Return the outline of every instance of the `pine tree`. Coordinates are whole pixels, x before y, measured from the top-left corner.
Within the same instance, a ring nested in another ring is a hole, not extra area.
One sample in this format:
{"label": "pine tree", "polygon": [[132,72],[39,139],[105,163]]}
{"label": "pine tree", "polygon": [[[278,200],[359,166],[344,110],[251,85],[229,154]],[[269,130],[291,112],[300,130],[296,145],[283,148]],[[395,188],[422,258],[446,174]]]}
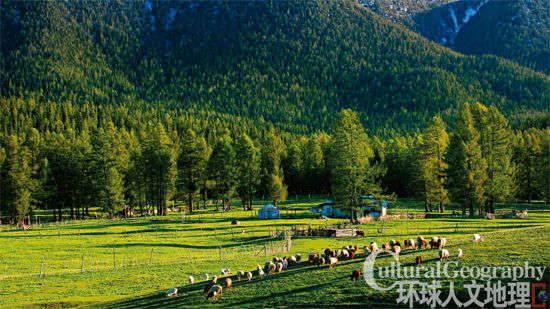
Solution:
{"label": "pine tree", "polygon": [[540,133],[542,134],[541,141],[541,155],[539,160],[537,160],[537,171],[536,175],[539,191],[546,204],[546,205],[550,204],[550,129],[548,127]]}
{"label": "pine tree", "polygon": [[7,202],[7,210],[12,222],[16,222],[20,226],[24,226],[24,219],[28,212],[30,207],[32,189],[31,178],[31,167],[29,166],[30,156],[30,151],[24,146],[22,146],[20,140],[17,135],[9,135],[6,153],[6,159],[7,163],[6,174],[6,191],[5,198]]}
{"label": "pine tree", "polygon": [[487,165],[487,179],[484,184],[485,200],[485,212],[495,213],[494,205],[496,201],[507,201],[514,194],[514,183],[515,167],[512,161],[513,148],[512,145],[512,132],[505,117],[499,111],[495,106],[486,106],[479,103],[473,104],[472,113],[475,127],[480,134],[479,145],[480,143],[482,156]]}
{"label": "pine tree", "polygon": [[236,154],[228,134],[224,134],[224,136],[220,137],[216,143],[211,154],[208,165],[209,170],[208,171],[209,177],[214,183],[214,192],[218,199],[221,199],[224,205],[229,207],[229,201],[234,196],[237,184],[236,174]]}
{"label": "pine tree", "polygon": [[518,133],[515,152],[515,160],[518,164],[517,177],[517,184],[519,197],[526,199],[529,203],[538,196],[537,183],[537,161],[539,158],[542,151],[539,131],[535,129],[530,129],[523,132]]}
{"label": "pine tree", "polygon": [[330,162],[332,193],[335,199],[335,205],[350,212],[350,219],[354,219],[353,215],[358,204],[358,200],[361,195],[367,191],[366,184],[370,167],[369,160],[373,156],[373,152],[368,142],[367,136],[362,126],[356,113],[346,108],[339,113],[331,143]]}
{"label": "pine tree", "polygon": [[468,209],[470,217],[475,215],[475,206],[480,206],[484,200],[484,184],[486,180],[486,164],[482,157],[481,150],[479,143],[479,134],[475,128],[469,104],[465,103],[460,105],[457,119],[455,125],[455,130],[451,138],[448,151],[447,158],[449,166],[448,171],[448,188],[453,201],[461,204],[463,216]]}
{"label": "pine tree", "polygon": [[178,165],[179,174],[178,179],[178,185],[181,191],[187,192],[188,207],[191,213],[193,210],[196,191],[200,189],[201,180],[204,174],[208,158],[208,151],[206,142],[203,137],[198,137],[194,131],[190,129],[188,129],[183,139],[179,154]]}
{"label": "pine tree", "polygon": [[443,120],[438,116],[434,116],[426,129],[420,139],[419,151],[420,175],[422,186],[422,190],[427,210],[431,210],[431,205],[436,203],[440,212],[444,212],[444,206],[448,201],[448,194],[445,187],[446,179],[446,171],[448,166],[444,159],[448,146],[448,137]]}
{"label": "pine tree", "polygon": [[109,214],[110,218],[114,217],[117,213],[121,211],[125,202],[124,197],[124,182],[123,177],[114,166],[107,169],[106,182],[106,196],[107,203],[104,210]]}
{"label": "pine tree", "polygon": [[248,210],[252,210],[252,202],[260,182],[260,151],[254,144],[254,143],[247,134],[242,134],[239,138],[235,146],[237,161],[236,160],[238,180],[237,191],[241,200],[244,209]]}

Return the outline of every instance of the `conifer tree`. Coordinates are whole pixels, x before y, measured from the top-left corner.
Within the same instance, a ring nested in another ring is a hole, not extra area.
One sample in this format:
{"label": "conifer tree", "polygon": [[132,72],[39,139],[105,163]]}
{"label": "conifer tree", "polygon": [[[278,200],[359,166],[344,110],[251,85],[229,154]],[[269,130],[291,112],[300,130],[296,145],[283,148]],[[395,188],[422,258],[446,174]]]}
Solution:
{"label": "conifer tree", "polygon": [[512,133],[506,119],[495,106],[488,107],[480,103],[473,104],[472,113],[475,126],[480,136],[479,142],[482,156],[487,165],[487,179],[484,184],[485,200],[485,212],[495,213],[494,205],[496,201],[507,201],[514,194],[514,181],[515,167],[512,161],[513,148],[512,145]]}
{"label": "conifer tree", "polygon": [[208,165],[209,171],[208,169],[209,178],[214,182],[214,192],[217,198],[222,200],[224,207],[229,205],[230,199],[234,196],[237,184],[236,173],[236,155],[229,135],[224,133],[224,136],[220,137],[216,143],[211,154]]}
{"label": "conifer tree", "polygon": [[353,215],[355,210],[358,205],[358,200],[361,195],[367,191],[366,183],[370,166],[368,161],[373,155],[373,151],[368,143],[367,136],[362,126],[356,113],[346,108],[339,113],[331,142],[330,162],[332,193],[335,199],[335,205],[350,212],[350,219],[354,219]]}
{"label": "conifer tree", "polygon": [[426,209],[431,209],[432,204],[437,205],[440,212],[444,212],[444,206],[448,201],[448,193],[445,187],[446,179],[446,171],[448,166],[444,159],[448,146],[448,137],[443,120],[438,116],[434,116],[426,129],[420,139],[419,159],[420,167],[420,176],[422,184],[422,191],[426,206]]}
{"label": "conifer tree", "polygon": [[479,143],[479,134],[475,128],[469,104],[465,103],[460,105],[454,131],[450,141],[447,157],[449,166],[448,173],[448,188],[453,201],[459,203],[462,207],[462,212],[464,216],[467,209],[471,217],[475,215],[475,207],[481,205],[484,200],[484,184],[486,180],[486,164],[482,157],[481,150]]}
{"label": "conifer tree", "polygon": [[238,180],[237,191],[241,200],[244,209],[248,210],[252,210],[252,202],[260,182],[260,151],[254,144],[254,143],[247,134],[242,134],[237,141],[235,146],[237,161],[236,159]]}
{"label": "conifer tree", "polygon": [[197,136],[193,130],[188,129],[183,139],[179,154],[178,165],[179,174],[178,179],[179,189],[186,192],[189,210],[192,212],[194,207],[195,195],[200,188],[201,180],[205,172],[208,158],[208,151],[205,139],[201,136]]}

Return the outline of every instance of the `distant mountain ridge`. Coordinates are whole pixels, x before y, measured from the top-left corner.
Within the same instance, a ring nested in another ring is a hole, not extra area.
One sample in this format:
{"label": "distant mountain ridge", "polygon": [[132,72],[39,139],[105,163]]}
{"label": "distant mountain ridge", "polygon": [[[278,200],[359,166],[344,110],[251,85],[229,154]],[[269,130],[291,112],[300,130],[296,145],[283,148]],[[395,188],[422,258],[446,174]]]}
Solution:
{"label": "distant mountain ridge", "polygon": [[0,87],[3,96],[17,96],[31,92],[50,100],[100,103],[104,104],[131,101],[212,111],[268,121],[282,127],[290,123],[311,130],[327,129],[333,123],[335,112],[348,107],[358,111],[364,123],[370,131],[415,130],[435,113],[449,113],[460,102],[477,100],[496,105],[510,114],[544,110],[550,97],[550,81],[548,76],[492,56],[472,57],[453,52],[389,21],[352,1],[335,2],[229,1],[71,1],[15,2],[1,1],[2,45]]}
{"label": "distant mountain ridge", "polygon": [[398,22],[436,42],[454,49],[463,53],[480,55],[492,54],[510,59],[521,64],[546,73],[550,74],[550,6],[547,0],[517,0],[511,1],[489,0],[470,0],[448,1],[443,0],[403,1],[381,0],[359,0],[360,3],[394,22]]}

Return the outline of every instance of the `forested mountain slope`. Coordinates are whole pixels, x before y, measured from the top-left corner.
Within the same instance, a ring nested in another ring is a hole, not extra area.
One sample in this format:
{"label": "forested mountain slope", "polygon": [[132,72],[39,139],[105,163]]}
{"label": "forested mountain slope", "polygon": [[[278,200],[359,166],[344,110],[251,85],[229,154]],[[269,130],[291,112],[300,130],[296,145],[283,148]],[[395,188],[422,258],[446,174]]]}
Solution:
{"label": "forested mountain slope", "polygon": [[406,1],[386,0],[359,0],[360,3],[388,19],[402,24],[436,42],[464,53],[480,55],[492,54],[503,57],[548,74],[550,70],[550,6],[547,0],[522,0],[510,1],[488,0],[462,0],[458,1],[438,0]]}
{"label": "forested mountain slope", "polygon": [[461,102],[478,100],[497,105],[508,113],[527,112],[546,109],[550,94],[550,80],[548,76],[492,56],[475,57],[458,54],[388,21],[355,2],[206,1],[202,2],[165,1],[15,2],[2,1],[2,47],[0,84],[3,97],[33,93],[57,101],[112,103],[133,101],[210,110],[272,122],[285,129],[289,124],[299,124],[302,131],[330,128],[336,111],[346,106],[357,110],[370,131],[396,127],[403,130],[418,128],[434,113],[448,111]]}

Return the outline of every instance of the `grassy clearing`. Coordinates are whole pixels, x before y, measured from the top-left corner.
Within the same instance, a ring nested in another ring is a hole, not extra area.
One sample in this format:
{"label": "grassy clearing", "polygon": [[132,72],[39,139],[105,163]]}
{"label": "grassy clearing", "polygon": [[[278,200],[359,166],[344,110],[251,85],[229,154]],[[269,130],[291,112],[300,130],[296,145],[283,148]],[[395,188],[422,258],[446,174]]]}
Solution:
{"label": "grassy clearing", "polygon": [[[346,262],[331,271],[304,264],[262,281],[239,283],[216,302],[207,302],[201,292],[205,273],[218,273],[222,267],[250,270],[265,262],[264,244],[281,244],[268,237],[270,229],[289,228],[294,225],[313,226],[339,223],[334,219],[317,219],[307,209],[321,200],[291,200],[292,206],[301,209],[278,220],[257,220],[254,213],[236,210],[226,213],[202,212],[182,218],[180,213],[161,218],[139,218],[120,220],[94,220],[45,225],[28,232],[6,229],[0,231],[0,303],[3,307],[24,306],[72,306],[125,307],[132,308],[140,306],[198,306],[213,305],[236,306],[270,306],[313,305],[322,302],[328,305],[347,304],[394,304],[396,295],[373,291],[362,285],[351,283],[347,278],[353,269],[362,267],[362,259]],[[436,235],[449,238],[451,254],[455,254],[458,247],[464,249],[466,265],[520,265],[527,260],[531,263],[548,266],[550,241],[550,212],[543,207],[530,207],[528,219],[498,219],[494,220],[445,218],[368,223],[359,227],[366,233],[366,238],[293,238],[292,251],[305,255],[311,251],[351,244],[362,246],[373,240],[380,243],[393,238],[401,240],[419,235],[427,237]],[[405,200],[393,212],[419,212],[420,204]],[[485,234],[486,240],[482,249],[473,250],[470,239],[473,232]],[[170,287],[180,287],[180,297],[168,299],[162,295]],[[404,252],[401,263],[412,263],[416,254]],[[437,257],[437,251],[421,252],[425,261]],[[187,286],[187,275],[194,275],[198,284]],[[230,226],[231,219],[241,220],[241,226]],[[38,277],[44,255],[43,279]],[[84,256],[84,272],[80,272]]]}

